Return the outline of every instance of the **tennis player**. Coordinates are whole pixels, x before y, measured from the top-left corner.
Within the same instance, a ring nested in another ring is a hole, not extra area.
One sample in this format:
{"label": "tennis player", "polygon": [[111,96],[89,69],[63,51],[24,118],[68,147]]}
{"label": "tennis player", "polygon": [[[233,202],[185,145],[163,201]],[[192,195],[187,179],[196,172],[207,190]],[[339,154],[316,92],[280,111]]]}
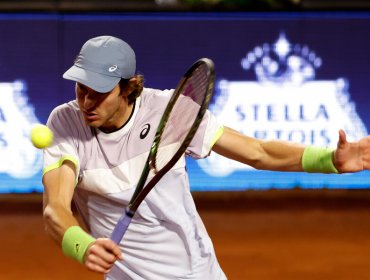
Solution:
{"label": "tennis player", "polygon": [[[162,179],[141,204],[120,244],[116,244],[109,239],[115,225],[130,200],[146,160],[160,118],[173,91],[144,88],[142,76],[136,74],[136,63],[134,51],[126,42],[112,36],[100,36],[89,40],[83,45],[73,66],[64,73],[63,77],[76,83],[76,99],[55,108],[50,115],[47,124],[54,133],[54,144],[44,151],[44,208],[43,215],[47,231],[61,247],[64,254],[80,262],[90,270],[104,274],[106,279],[146,279],[182,279],[217,280],[226,278],[219,264],[211,241],[197,211],[191,195],[184,159],[180,160]],[[330,173],[355,172],[370,168],[370,137],[352,143],[347,142],[345,132],[340,130],[337,150],[333,150],[278,141],[263,141],[243,135],[229,128],[222,126],[211,113],[207,112],[186,154],[196,158],[206,158],[212,150],[231,159],[265,170]],[[73,201],[81,219],[76,219],[72,210]]]}

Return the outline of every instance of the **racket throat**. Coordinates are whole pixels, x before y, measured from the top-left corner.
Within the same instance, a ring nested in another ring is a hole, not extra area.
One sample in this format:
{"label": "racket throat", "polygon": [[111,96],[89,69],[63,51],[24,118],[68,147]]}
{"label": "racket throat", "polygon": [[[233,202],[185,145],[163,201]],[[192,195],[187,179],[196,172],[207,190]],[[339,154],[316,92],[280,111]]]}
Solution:
{"label": "racket throat", "polygon": [[133,218],[133,217],[135,213],[135,211],[131,210],[130,207],[127,207],[125,210],[126,215],[131,218]]}

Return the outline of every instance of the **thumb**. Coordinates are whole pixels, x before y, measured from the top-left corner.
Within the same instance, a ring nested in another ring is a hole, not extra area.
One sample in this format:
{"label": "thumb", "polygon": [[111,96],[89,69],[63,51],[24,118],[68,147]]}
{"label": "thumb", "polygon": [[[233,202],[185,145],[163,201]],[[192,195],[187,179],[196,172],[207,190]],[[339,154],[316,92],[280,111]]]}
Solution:
{"label": "thumb", "polygon": [[339,132],[339,138],[337,146],[339,148],[343,147],[348,143],[346,137],[346,132],[345,134],[344,130],[340,129]]}

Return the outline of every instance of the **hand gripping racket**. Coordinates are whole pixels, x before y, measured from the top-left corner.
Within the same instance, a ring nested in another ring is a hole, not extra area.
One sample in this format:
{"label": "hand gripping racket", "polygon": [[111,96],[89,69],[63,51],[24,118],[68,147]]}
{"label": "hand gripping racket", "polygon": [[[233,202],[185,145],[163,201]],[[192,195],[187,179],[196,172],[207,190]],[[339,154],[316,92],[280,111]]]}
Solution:
{"label": "hand gripping racket", "polygon": [[[169,102],[159,123],[148,157],[134,193],[124,213],[118,221],[111,235],[111,240],[118,244],[124,235],[137,209],[146,196],[150,191],[158,182],[176,163],[183,155],[186,149],[192,140],[198,128],[207,109],[212,96],[215,76],[213,62],[207,58],[202,58],[195,62],[183,76],[175,90]],[[145,185],[149,174],[152,169],[155,172],[153,178]]]}

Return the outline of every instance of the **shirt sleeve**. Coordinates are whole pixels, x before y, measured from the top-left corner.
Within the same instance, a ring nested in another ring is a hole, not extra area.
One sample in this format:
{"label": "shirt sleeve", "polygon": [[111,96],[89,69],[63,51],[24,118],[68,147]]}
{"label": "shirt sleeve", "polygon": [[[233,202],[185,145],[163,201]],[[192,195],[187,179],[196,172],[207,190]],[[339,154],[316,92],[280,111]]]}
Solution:
{"label": "shirt sleeve", "polygon": [[197,131],[195,135],[186,152],[186,154],[191,156],[195,158],[203,158],[207,157],[210,153],[213,146],[221,136],[224,128],[222,124],[220,124],[216,117],[208,110],[207,110]]}
{"label": "shirt sleeve", "polygon": [[47,126],[51,129],[54,135],[53,144],[49,147],[44,150],[44,159],[43,174],[48,172],[61,166],[65,160],[72,161],[75,166],[76,170],[76,183],[79,173],[79,169],[80,163],[77,148],[78,147],[77,136],[78,130],[76,127],[76,113],[65,105],[61,105],[53,110],[49,117],[47,122]]}

